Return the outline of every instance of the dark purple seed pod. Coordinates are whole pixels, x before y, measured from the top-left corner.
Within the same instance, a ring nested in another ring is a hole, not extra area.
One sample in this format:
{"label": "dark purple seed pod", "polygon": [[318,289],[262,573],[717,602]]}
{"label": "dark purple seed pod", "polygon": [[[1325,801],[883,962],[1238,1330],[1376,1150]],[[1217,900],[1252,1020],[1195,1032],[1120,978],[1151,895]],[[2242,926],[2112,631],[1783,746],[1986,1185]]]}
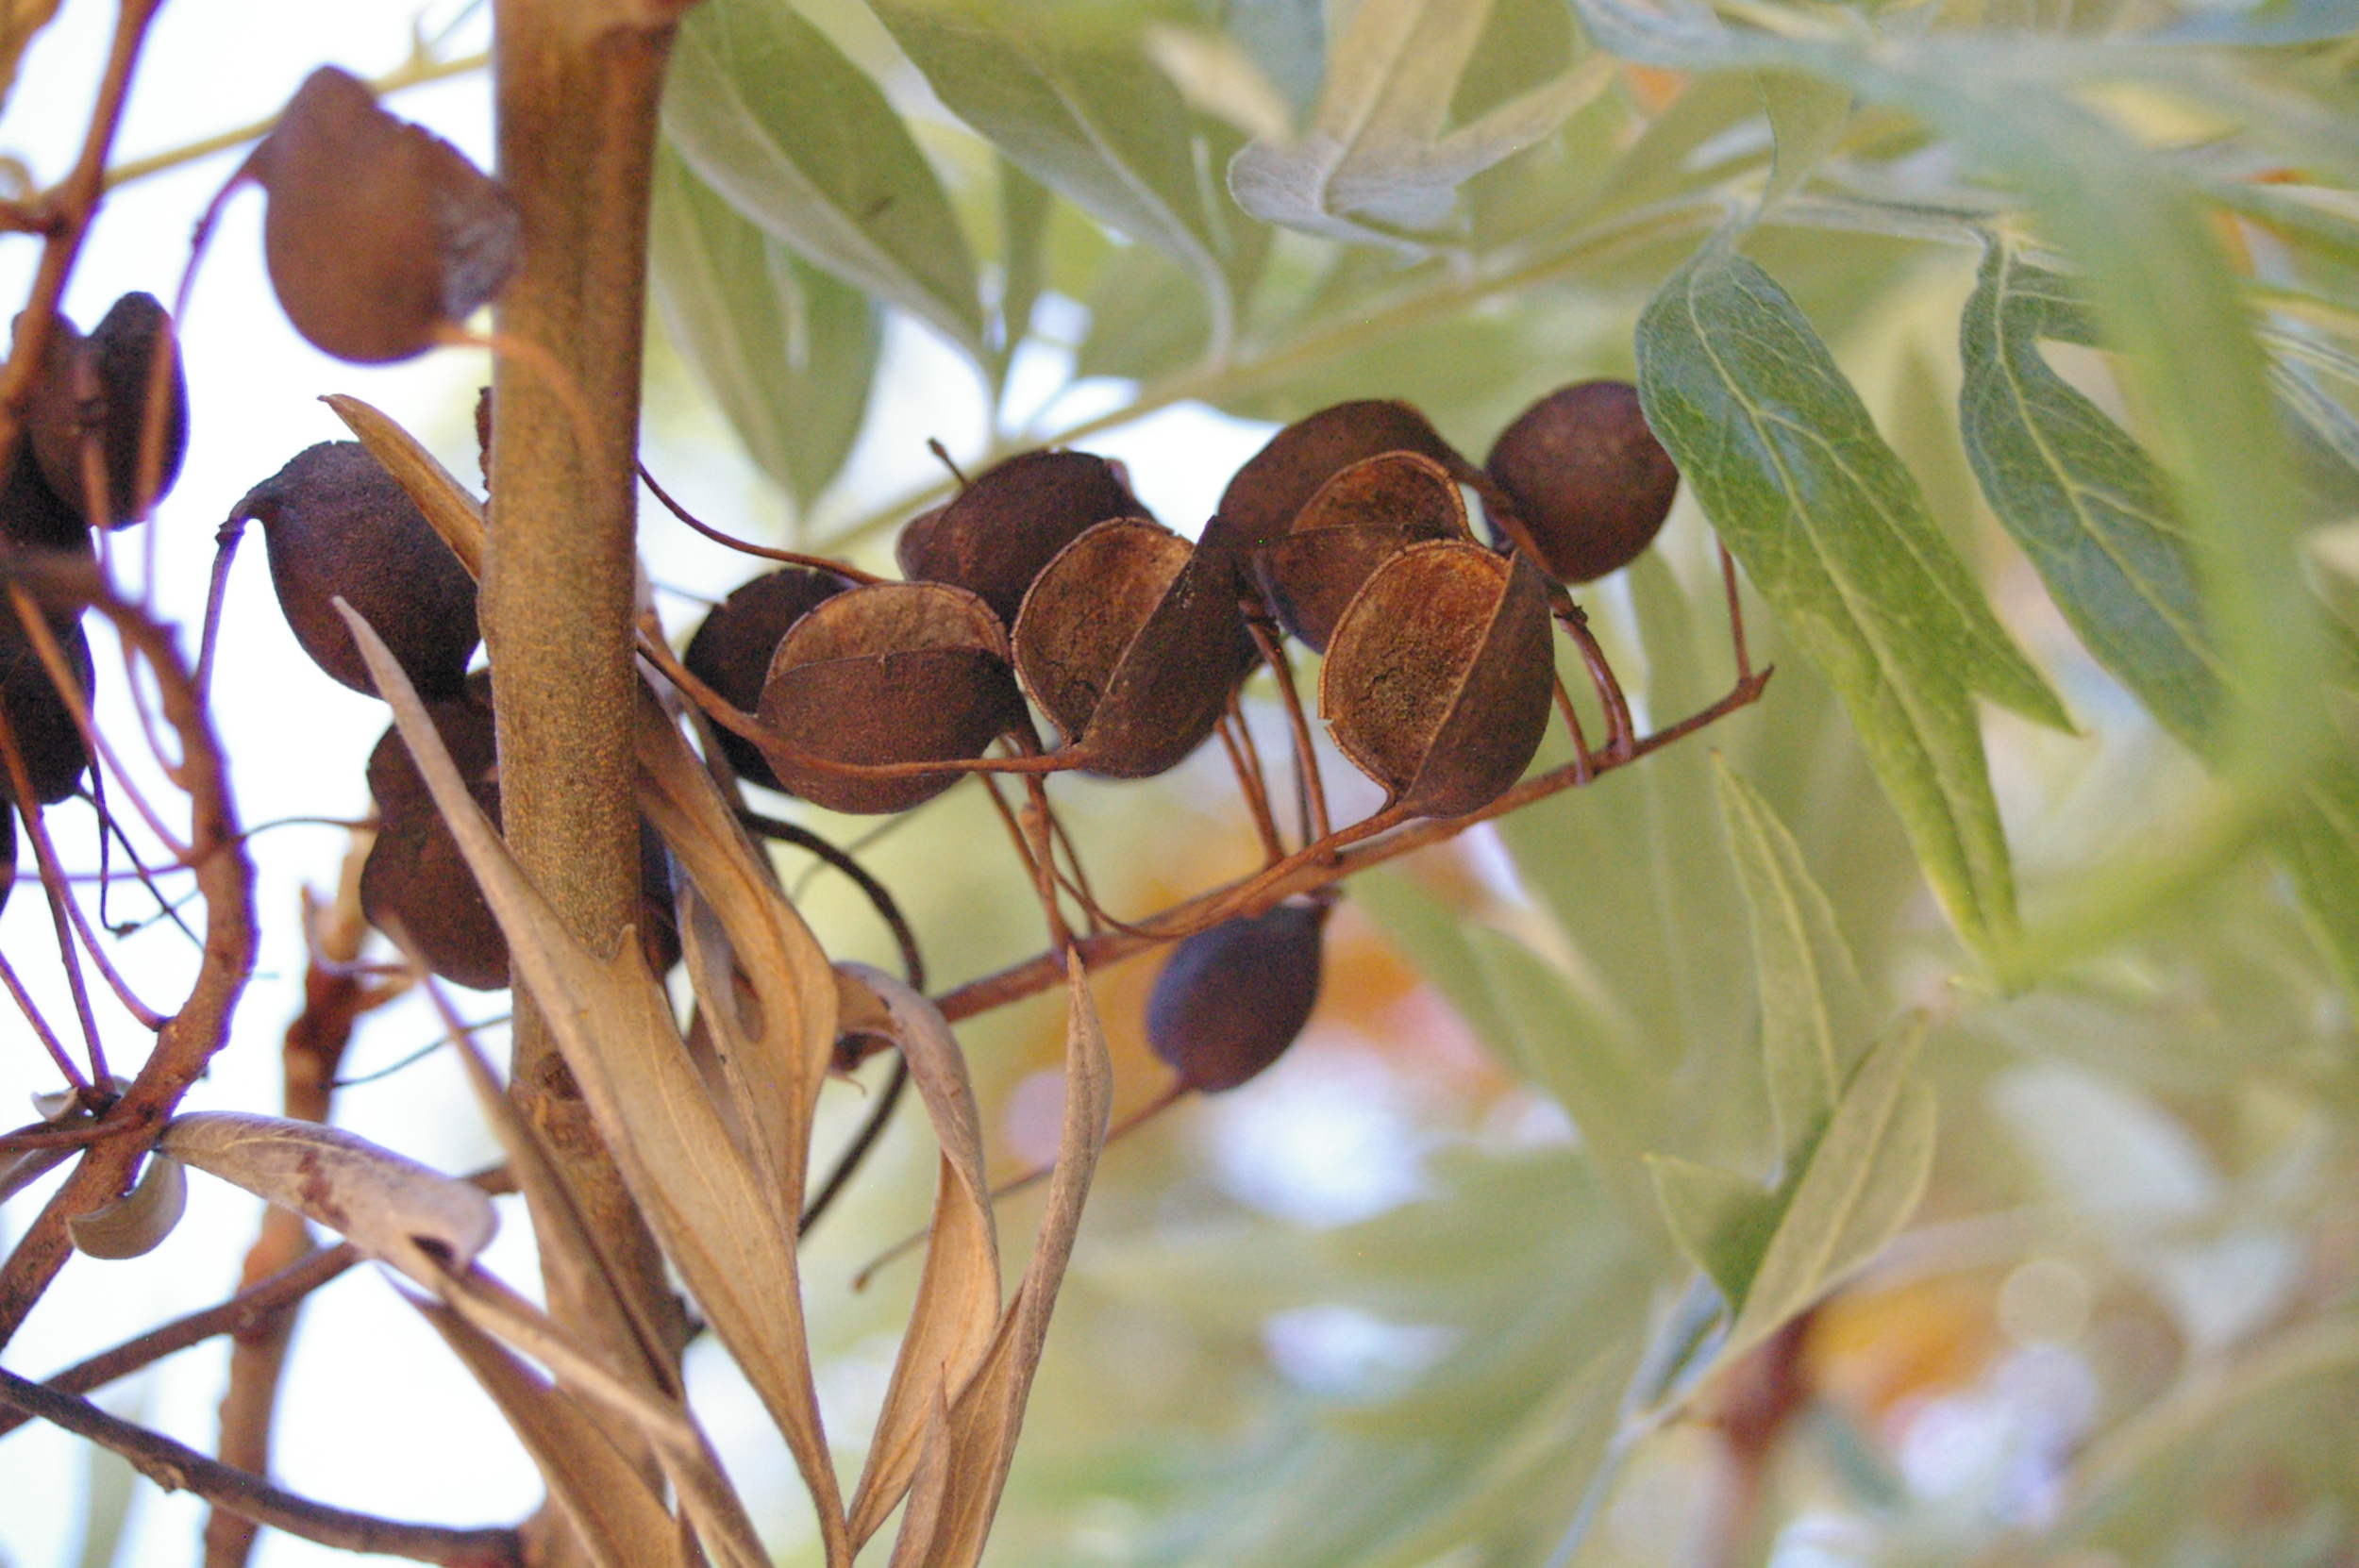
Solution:
{"label": "dark purple seed pod", "polygon": [[[790,565],[756,578],[732,592],[705,617],[681,656],[683,665],[734,707],[749,712],[758,708],[774,654],[793,625],[821,602],[855,586],[852,580],[809,566]],[[718,742],[731,764],[745,780],[772,789],[783,788],[754,743],[723,726],[715,726]]]}
{"label": "dark purple seed pod", "polygon": [[956,771],[865,777],[826,764],[895,764],[976,758],[1021,714],[1021,699],[1009,667],[1006,633],[997,617],[979,596],[947,584],[876,582],[831,596],[799,618],[778,646],[759,702],[760,724],[784,743],[764,749],[772,771],[787,792],[828,809],[854,814],[905,810],[950,788],[962,776]]}
{"label": "dark purple seed pod", "polygon": [[975,592],[1012,626],[1028,589],[1051,559],[1088,527],[1110,518],[1147,516],[1117,465],[1101,457],[1075,451],[1037,451],[1012,458],[981,475],[951,502],[911,522],[896,542],[895,558],[908,579],[946,583]]}
{"label": "dark purple seed pod", "polygon": [[[176,480],[188,447],[188,392],[171,317],[152,294],[132,292],[119,298],[88,339],[59,321],[27,425],[34,452],[49,489],[82,510],[91,503],[82,457],[85,436],[96,437],[106,479],[107,515],[92,520],[115,528],[144,516]],[[164,359],[155,481],[143,493],[140,486],[140,465],[150,383],[159,354]]]}
{"label": "dark purple seed pod", "polygon": [[258,520],[264,527],[274,585],[288,623],[305,650],[326,675],[354,690],[375,695],[374,683],[332,600],[341,595],[373,626],[423,697],[454,697],[465,682],[468,660],[478,639],[475,581],[392,475],[356,442],[334,442],[310,446],[240,500],[230,521]]}
{"label": "dark purple seed pod", "polygon": [[[11,604],[0,598],[0,704],[26,766],[35,800],[45,807],[74,794],[92,759],[71,707],[62,698]],[[94,692],[94,666],[78,610],[68,618],[45,617],[76,680],[86,711]],[[16,799],[12,777],[0,764],[0,796]]]}
{"label": "dark purple seed pod", "polygon": [[1230,919],[1176,943],[1154,983],[1146,1009],[1149,1045],[1189,1089],[1217,1093],[1246,1082],[1272,1064],[1299,1035],[1313,1010],[1321,982],[1322,937],[1328,905],[1284,902],[1259,915]]}
{"label": "dark purple seed pod", "polygon": [[[506,939],[397,729],[389,727],[370,756],[366,776],[380,817],[378,834],[361,869],[360,900],[364,916],[380,930],[400,931],[433,974],[472,990],[499,990],[510,983]],[[488,675],[477,674],[457,697],[428,700],[424,707],[476,803],[496,826],[501,820],[495,734]],[[641,825],[642,907],[638,926],[644,956],[660,976],[680,956],[668,866],[659,837]]]}
{"label": "dark purple seed pod", "polygon": [[1457,816],[1486,807],[1518,779],[1535,753],[1549,719],[1553,650],[1545,582],[1527,558],[1504,558],[1467,541],[1414,544],[1391,557],[1367,578],[1337,625],[1320,674],[1320,707],[1339,749],[1409,811],[1425,816]]}
{"label": "dark purple seed pod", "polygon": [[382,110],[360,80],[326,66],[308,77],[246,167],[269,195],[263,233],[267,269],[283,309],[299,332],[324,353],[357,363],[397,360],[421,354],[494,296],[516,264],[521,247],[522,217],[501,189],[447,142]]}
{"label": "dark purple seed pod", "polygon": [[1365,578],[1386,559],[1410,543],[1431,540],[1471,538],[1457,484],[1440,465],[1415,452],[1400,451],[1367,459],[1338,473],[1298,510],[1287,535],[1255,553],[1256,574],[1267,601],[1287,631],[1315,651],[1324,652],[1337,619]]}
{"label": "dark purple seed pod", "polygon": [[1249,667],[1231,569],[1225,558],[1201,556],[1185,539],[1145,519],[1128,517],[1096,525],[1058,554],[1028,592],[1012,641],[1017,672],[1026,689],[1093,773],[1118,777],[1149,777],[1174,767],[1210,736],[1230,692]]}
{"label": "dark purple seed pod", "polygon": [[1599,379],[1561,388],[1532,405],[1503,431],[1488,456],[1486,470],[1515,509],[1513,516],[1493,518],[1495,536],[1504,532],[1559,583],[1584,584],[1626,566],[1647,548],[1660,530],[1675,499],[1680,478],[1677,467],[1646,423],[1635,388],[1625,382]]}
{"label": "dark purple seed pod", "polygon": [[58,494],[43,478],[30,441],[21,441],[7,464],[5,480],[0,480],[0,538],[9,548],[38,551],[67,551],[89,557],[94,553],[90,528],[78,509]]}
{"label": "dark purple seed pod", "polygon": [[1284,427],[1231,478],[1205,537],[1247,553],[1286,536],[1299,511],[1329,480],[1354,464],[1388,452],[1406,451],[1427,457],[1456,480],[1479,472],[1439,435],[1422,414],[1404,402],[1364,399],[1332,406]]}
{"label": "dark purple seed pod", "polygon": [[16,814],[8,806],[0,803],[0,911],[4,911],[17,876],[18,856],[18,831]]}

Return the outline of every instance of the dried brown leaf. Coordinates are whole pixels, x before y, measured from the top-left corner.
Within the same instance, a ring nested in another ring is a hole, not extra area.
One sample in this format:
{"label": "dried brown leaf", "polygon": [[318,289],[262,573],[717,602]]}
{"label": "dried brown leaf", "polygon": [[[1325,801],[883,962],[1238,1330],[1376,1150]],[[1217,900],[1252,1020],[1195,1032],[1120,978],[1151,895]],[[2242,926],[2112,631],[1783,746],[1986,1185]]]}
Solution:
{"label": "dried brown leaf", "polygon": [[447,1265],[465,1268],[497,1229],[496,1214],[484,1192],[468,1182],[443,1175],[348,1132],[314,1123],[235,1112],[199,1112],[176,1117],[167,1125],[156,1147],[166,1155],[337,1230],[361,1250],[431,1289]]}
{"label": "dried brown leaf", "polygon": [[[515,974],[538,1001],[622,1174],[651,1228],[785,1437],[814,1501],[831,1568],[849,1564],[845,1514],[813,1391],[793,1233],[779,1228],[776,1201],[733,1143],[681,1042],[667,1000],[630,940],[603,960],[582,948],[519,869],[447,760],[423,707],[373,630],[347,610],[356,637],[427,782],[509,938]],[[833,978],[821,959],[813,981],[792,959],[780,959],[785,983],[809,1001],[763,1010],[780,1022],[822,1017],[832,1039]],[[683,860],[701,859],[707,877],[724,872],[717,834],[666,831]],[[747,891],[722,873],[718,883],[697,879],[727,922]],[[689,808],[658,779],[643,808],[662,826],[664,811],[678,819]],[[761,976],[761,955],[741,953],[749,975]],[[651,736],[640,726],[644,779]]]}
{"label": "dried brown leaf", "polygon": [[1007,1476],[1055,1298],[1070,1257],[1083,1204],[1105,1137],[1112,1099],[1112,1076],[1102,1033],[1078,954],[1067,952],[1068,1029],[1065,1061],[1065,1100],[1059,1151],[1044,1215],[1024,1280],[1006,1308],[985,1360],[950,1406],[941,1501],[914,1496],[891,1560],[892,1568],[973,1568],[983,1549]]}
{"label": "dried brown leaf", "polygon": [[564,1510],[597,1568],[687,1568],[678,1524],[641,1475],[576,1401],[540,1377],[491,1335],[450,1309],[428,1300],[411,1299],[500,1410],[539,1469],[549,1493]]}
{"label": "dried brown leaf", "polygon": [[743,1505],[701,1429],[682,1403],[611,1370],[544,1312],[478,1267],[441,1277],[437,1293],[465,1321],[541,1362],[568,1389],[602,1404],[633,1423],[645,1436],[706,1550],[725,1568],[769,1568],[769,1563]]}
{"label": "dried brown leaf", "polygon": [[925,1268],[851,1510],[851,1539],[856,1549],[880,1527],[919,1470],[929,1423],[979,1368],[996,1333],[1001,1305],[996,1231],[984,1168],[979,1118],[962,1053],[937,1008],[903,982],[865,964],[843,964],[837,974],[870,998],[859,1014],[883,1013],[882,1027],[898,1044],[936,1131],[940,1157],[933,1217]]}
{"label": "dried brown leaf", "polygon": [[176,1227],[186,1208],[186,1169],[174,1159],[153,1153],[133,1191],[108,1204],[65,1221],[75,1250],[102,1259],[124,1259],[144,1255],[162,1242]]}

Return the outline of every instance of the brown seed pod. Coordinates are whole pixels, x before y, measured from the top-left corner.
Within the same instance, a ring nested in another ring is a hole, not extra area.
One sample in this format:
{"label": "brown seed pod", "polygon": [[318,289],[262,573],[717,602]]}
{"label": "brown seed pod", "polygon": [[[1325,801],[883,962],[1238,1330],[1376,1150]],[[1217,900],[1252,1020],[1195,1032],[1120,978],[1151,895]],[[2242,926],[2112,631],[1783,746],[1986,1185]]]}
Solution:
{"label": "brown seed pod", "polygon": [[[82,511],[88,500],[82,449],[85,431],[97,435],[108,486],[106,526],[121,526],[143,517],[176,479],[186,453],[189,402],[171,317],[152,294],[133,292],[119,298],[87,339],[61,320],[56,322],[27,424],[29,441],[49,489]],[[151,375],[159,353],[168,357],[158,453],[160,461],[153,489],[140,494],[139,472]]]}
{"label": "brown seed pod", "polygon": [[17,876],[18,828],[15,811],[0,803],[0,911],[4,911]]}
{"label": "brown seed pod", "polygon": [[828,809],[853,814],[905,810],[948,789],[962,776],[954,771],[866,778],[813,763],[888,764],[976,758],[1018,717],[1021,702],[1009,668],[1006,632],[988,606],[975,593],[941,583],[868,584],[828,597],[794,623],[773,656],[758,709],[761,724],[785,744],[764,748],[772,772],[786,791]]}
{"label": "brown seed pod", "polygon": [[1285,537],[1298,512],[1331,477],[1355,463],[1391,451],[1412,451],[1430,459],[1454,477],[1463,478],[1476,472],[1414,408],[1398,401],[1364,400],[1335,405],[1286,426],[1237,472],[1227,488],[1207,536],[1246,552]]}
{"label": "brown seed pod", "polygon": [[[682,664],[733,706],[751,712],[758,707],[776,649],[795,622],[822,601],[853,587],[853,580],[811,567],[790,565],[756,578],[734,591],[707,615],[682,653]],[[783,788],[754,743],[726,727],[714,726],[718,742],[736,771],[748,781],[773,789]]]}
{"label": "brown seed pod", "polygon": [[1338,747],[1408,811],[1426,816],[1455,816],[1481,809],[1516,782],[1535,753],[1548,719],[1552,675],[1550,626],[1544,581],[1527,559],[1500,557],[1472,542],[1444,541],[1413,545],[1389,559],[1368,577],[1336,626],[1320,675],[1320,705]]}
{"label": "brown seed pod", "polygon": [[911,522],[896,542],[895,558],[907,578],[953,584],[978,593],[1011,626],[1028,589],[1052,558],[1089,526],[1107,519],[1147,515],[1116,465],[1098,456],[1075,451],[1039,451],[1016,456],[979,475],[951,502]]}
{"label": "brown seed pod", "polygon": [[356,442],[335,442],[310,446],[244,495],[230,514],[230,522],[259,521],[265,532],[273,579],[283,612],[302,647],[328,676],[357,691],[375,695],[375,687],[332,599],[342,595],[380,634],[422,696],[457,695],[477,636],[475,582],[393,476]]}
{"label": "brown seed pod", "polygon": [[[381,930],[399,930],[436,976],[475,990],[500,990],[510,983],[506,940],[396,728],[389,728],[370,756],[366,779],[380,814],[379,831],[361,870],[360,899],[364,916]],[[427,700],[427,710],[476,803],[497,826],[501,817],[494,715],[488,674],[477,674],[458,696]],[[642,910],[638,926],[644,956],[659,976],[680,956],[668,869],[660,839],[643,824],[641,830]]]}
{"label": "brown seed pod", "polygon": [[1493,519],[1495,538],[1503,528],[1552,578],[1570,585],[1592,581],[1628,565],[1651,542],[1668,515],[1680,480],[1679,471],[1644,419],[1636,389],[1624,381],[1598,380],[1563,387],[1534,404],[1503,431],[1487,458],[1487,471],[1514,507],[1514,516]]}
{"label": "brown seed pod", "polygon": [[[0,596],[0,704],[27,768],[35,800],[43,805],[55,804],[73,794],[92,759],[80,730],[11,604]],[[94,691],[94,667],[78,610],[68,616],[47,615],[48,625],[76,679],[86,710]],[[0,797],[15,799],[12,778],[0,763]]]}
{"label": "brown seed pod", "polygon": [[439,330],[459,325],[494,295],[517,262],[522,218],[500,188],[445,142],[382,110],[360,80],[330,66],[308,77],[246,167],[269,195],[264,225],[265,259],[274,289],[296,330],[323,352],[357,363],[410,359],[434,345]]}
{"label": "brown seed pod", "polygon": [[42,551],[74,551],[89,557],[93,551],[90,530],[79,510],[59,495],[42,477],[30,440],[21,441],[7,464],[5,480],[0,480],[0,539],[10,548]]}
{"label": "brown seed pod", "polygon": [[1465,510],[1455,481],[1439,464],[1414,452],[1398,451],[1364,459],[1334,475],[1297,512],[1287,535],[1255,553],[1256,573],[1268,602],[1286,630],[1315,651],[1324,652],[1338,617],[1368,575],[1382,561],[1410,543],[1430,540],[1470,538]]}
{"label": "brown seed pod", "polygon": [[1178,942],[1157,977],[1146,1005],[1149,1045],[1189,1089],[1213,1093],[1238,1086],[1272,1065],[1300,1033],[1314,1008],[1321,982],[1322,934],[1328,909],[1325,903],[1282,903],[1259,915],[1230,919]]}
{"label": "brown seed pod", "polygon": [[1185,539],[1143,518],[1100,522],[1072,542],[1042,572],[1024,600],[1012,640],[1017,672],[1028,691],[1094,773],[1119,777],[1147,777],[1175,766],[1210,735],[1232,687],[1249,666],[1232,578],[1225,559],[1198,554]]}

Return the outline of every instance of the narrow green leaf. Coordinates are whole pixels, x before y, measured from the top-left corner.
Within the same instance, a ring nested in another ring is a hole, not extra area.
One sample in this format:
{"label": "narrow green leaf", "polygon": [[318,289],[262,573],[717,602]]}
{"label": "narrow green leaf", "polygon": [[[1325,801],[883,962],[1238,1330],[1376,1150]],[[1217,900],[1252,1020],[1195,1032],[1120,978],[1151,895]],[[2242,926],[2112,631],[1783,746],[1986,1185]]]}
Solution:
{"label": "narrow green leaf", "polygon": [[804,261],[734,209],[667,147],[659,149],[650,223],[652,279],[656,300],[672,341],[712,396],[756,465],[804,507],[820,493],[840,469],[861,429],[882,342],[881,313],[866,295]]}
{"label": "narrow green leaf", "polygon": [[1003,364],[1029,332],[1031,316],[1046,279],[1046,245],[1054,200],[1048,190],[1003,156],[995,161],[1001,230],[1001,277],[997,312],[999,325],[996,348]]}
{"label": "narrow green leaf", "polygon": [[1785,292],[1761,270],[1715,241],[1680,269],[1650,302],[1637,327],[1639,379],[1648,419],[1790,637],[1835,686],[1954,926],[1980,948],[2015,926],[2013,878],[1969,693],[1978,692],[2043,723],[2069,728],[2059,701],[1993,618],[1975,581],[1932,524],[1914,480],[1880,437],[1858,397]]}
{"label": "narrow green leaf", "polygon": [[2348,993],[2359,997],[2359,771],[2346,764],[2326,770],[2310,784],[2288,824],[2276,838],[2277,852],[2294,882],[2311,924]]}
{"label": "narrow green leaf", "polygon": [[1055,34],[1045,18],[1015,8],[953,0],[873,0],[872,8],[946,106],[1027,173],[1110,226],[1166,252],[1189,269],[1209,299],[1216,342],[1225,345],[1235,317],[1225,268],[1224,241],[1209,219],[1197,171],[1194,128],[1177,89],[1130,43]]}
{"label": "narrow green leaf", "polygon": [[1710,1278],[1732,1312],[1742,1306],[1777,1228],[1780,1213],[1778,1195],[1747,1177],[1715,1167],[1658,1154],[1645,1156],[1661,1213],[1680,1251]]}
{"label": "narrow green leaf", "polygon": [[784,0],[708,0],[682,22],[674,50],[663,108],[664,133],[692,169],[742,213],[815,266],[928,322],[970,354],[981,358],[982,316],[970,248],[932,169],[878,87]]}
{"label": "narrow green leaf", "polygon": [[1754,83],[1769,119],[1774,149],[1771,176],[1762,202],[1765,211],[1800,185],[1832,149],[1850,118],[1851,95],[1848,90],[1803,73],[1763,70],[1754,74]]}
{"label": "narrow green leaf", "polygon": [[1309,127],[1284,142],[1255,140],[1229,166],[1230,188],[1244,210],[1268,222],[1348,241],[1415,247],[1396,231],[1432,229],[1449,217],[1460,184],[1549,133],[1605,88],[1615,62],[1600,55],[1445,134],[1457,87],[1492,11],[1491,0],[1361,0],[1330,52],[1319,101]]}
{"label": "narrow green leaf", "polygon": [[2043,338],[2090,346],[2098,337],[2070,280],[2025,261],[2010,243],[1991,241],[1961,320],[1960,425],[1969,459],[1990,508],[2037,568],[2058,607],[2098,661],[2125,684],[2175,737],[2198,751],[2205,747],[2221,695],[2221,674],[2205,628],[2192,545],[2159,470],[2129,436],[2048,366],[2037,345]]}
{"label": "narrow green leaf", "polygon": [[1720,809],[1750,917],[1762,1021],[1762,1044],[1782,1169],[1790,1174],[1816,1143],[1872,1032],[1870,1015],[1849,949],[1837,930],[1831,907],[1803,862],[1792,836],[1761,796],[1715,757]]}
{"label": "narrow green leaf", "polygon": [[1767,1337],[1875,1255],[1904,1225],[1920,1199],[1930,1173],[1935,1136],[1935,1107],[1931,1086],[1909,1076],[1923,1030],[1915,1021],[1864,1059],[1797,1181],[1720,1354],[1731,1359]]}
{"label": "narrow green leaf", "polygon": [[1145,380],[1185,368],[1200,357],[1212,326],[1199,290],[1187,274],[1160,252],[1143,245],[1125,249],[1099,272],[1098,286],[1089,299],[1090,325],[1076,357],[1076,376],[1113,376]]}

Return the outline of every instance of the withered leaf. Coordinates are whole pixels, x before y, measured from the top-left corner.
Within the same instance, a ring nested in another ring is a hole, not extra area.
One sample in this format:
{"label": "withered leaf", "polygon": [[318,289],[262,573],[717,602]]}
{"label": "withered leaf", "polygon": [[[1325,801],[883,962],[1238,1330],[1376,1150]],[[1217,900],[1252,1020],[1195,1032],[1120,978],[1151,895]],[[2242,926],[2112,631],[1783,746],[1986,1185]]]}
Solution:
{"label": "withered leaf", "polygon": [[[1065,1103],[1057,1158],[1044,1216],[1024,1279],[1006,1308],[983,1363],[951,1402],[946,1427],[930,1430],[918,1467],[928,1483],[923,1495],[913,1493],[891,1559],[892,1568],[972,1568],[982,1553],[1007,1476],[1055,1299],[1074,1243],[1084,1201],[1104,1140],[1112,1101],[1112,1074],[1100,1027],[1079,955],[1068,952],[1068,1027],[1065,1059]],[[938,1494],[931,1478],[941,1475]]]}
{"label": "withered leaf", "polygon": [[938,1009],[902,982],[865,964],[844,964],[837,973],[869,993],[903,1054],[936,1132],[940,1154],[933,1218],[924,1271],[850,1512],[851,1539],[856,1549],[874,1534],[912,1484],[929,1424],[974,1374],[996,1335],[1001,1303],[995,1225],[984,1168],[979,1118],[962,1053]]}
{"label": "withered leaf", "polygon": [[598,1568],[686,1568],[679,1526],[637,1470],[575,1400],[536,1375],[491,1335],[451,1309],[428,1300],[410,1298],[504,1414]]}
{"label": "withered leaf", "polygon": [[301,335],[325,353],[354,362],[385,362],[422,354],[494,295],[519,260],[522,217],[500,188],[445,142],[382,110],[360,79],[328,66],[309,76],[248,161],[247,170],[268,193],[263,237],[267,270],[283,309]]}
{"label": "withered leaf", "polygon": [[156,1147],[164,1154],[338,1231],[361,1250],[431,1290],[447,1266],[464,1269],[497,1230],[496,1211],[479,1187],[440,1173],[343,1130],[315,1123],[236,1112],[196,1112],[169,1121]]}
{"label": "withered leaf", "polygon": [[[444,754],[414,692],[375,632],[347,608],[347,619],[423,774],[508,936],[514,971],[538,1002],[633,1195],[659,1241],[786,1439],[813,1499],[831,1568],[850,1562],[844,1510],[815,1401],[793,1234],[780,1231],[775,1201],[731,1140],[678,1034],[667,998],[627,940],[614,956],[600,959],[581,947],[514,862]],[[823,968],[819,991],[832,1008],[832,978]],[[680,842],[684,863],[694,845]]]}
{"label": "withered leaf", "polygon": [[159,1244],[176,1226],[186,1209],[186,1169],[170,1158],[152,1153],[133,1191],[89,1212],[68,1218],[66,1225],[74,1247],[84,1255],[106,1259],[123,1259],[142,1256]]}
{"label": "withered leaf", "polygon": [[1503,559],[1473,543],[1445,541],[1414,545],[1391,558],[1367,578],[1338,625],[1320,675],[1320,705],[1340,750],[1410,812],[1450,817],[1481,809],[1514,784],[1535,753],[1548,719],[1552,662],[1545,584],[1527,558]]}

